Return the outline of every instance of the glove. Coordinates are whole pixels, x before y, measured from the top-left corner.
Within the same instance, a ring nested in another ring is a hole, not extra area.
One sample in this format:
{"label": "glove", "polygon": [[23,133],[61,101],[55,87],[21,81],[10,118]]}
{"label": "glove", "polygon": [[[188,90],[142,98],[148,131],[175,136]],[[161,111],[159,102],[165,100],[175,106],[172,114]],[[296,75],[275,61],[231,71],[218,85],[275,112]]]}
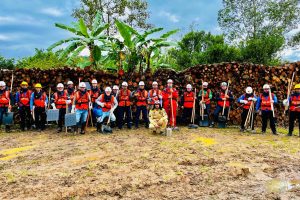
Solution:
{"label": "glove", "polygon": [[55,103],[53,103],[51,104],[52,108],[56,110],[56,108]]}
{"label": "glove", "polygon": [[66,100],[66,104],[70,104],[71,102],[71,100]]}
{"label": "glove", "polygon": [[72,105],[71,113],[74,113],[75,111],[75,105]]}
{"label": "glove", "polygon": [[203,104],[203,109],[206,109],[206,104]]}
{"label": "glove", "polygon": [[257,101],[257,98],[252,98],[252,101],[255,102]]}
{"label": "glove", "polygon": [[159,99],[162,99],[162,95],[158,95]]}
{"label": "glove", "polygon": [[274,103],[274,100],[269,101],[272,103]]}
{"label": "glove", "polygon": [[249,103],[248,102],[247,100],[240,100],[240,103],[245,104]]}
{"label": "glove", "polygon": [[47,103],[45,101],[45,107],[47,107]]}
{"label": "glove", "polygon": [[89,109],[93,109],[93,107],[92,103],[89,103]]}
{"label": "glove", "polygon": [[249,97],[248,100],[249,101],[253,100],[253,98],[251,97]]}
{"label": "glove", "polygon": [[104,107],[105,105],[106,104],[101,102],[97,104],[100,105],[98,106]]}
{"label": "glove", "polygon": [[283,101],[283,105],[285,106],[289,106],[289,101],[290,100],[286,99],[284,100]]}

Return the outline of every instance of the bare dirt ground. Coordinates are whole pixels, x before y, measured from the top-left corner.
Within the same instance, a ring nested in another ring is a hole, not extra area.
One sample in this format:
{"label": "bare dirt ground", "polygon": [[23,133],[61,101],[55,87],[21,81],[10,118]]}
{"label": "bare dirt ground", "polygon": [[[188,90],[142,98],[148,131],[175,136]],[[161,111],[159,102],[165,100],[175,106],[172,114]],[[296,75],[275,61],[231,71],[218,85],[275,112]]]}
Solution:
{"label": "bare dirt ground", "polygon": [[33,132],[21,133],[17,132],[9,133],[0,133],[0,199],[269,199],[300,199],[300,138],[295,136],[291,138],[282,135],[278,136],[243,133],[239,133],[237,129],[218,129],[200,128],[196,130],[181,128],[180,132],[173,132],[173,137],[167,137],[151,134],[147,129],[116,131],[111,135],[101,135],[91,130],[87,135],[58,134],[53,130],[49,130],[42,133]]}

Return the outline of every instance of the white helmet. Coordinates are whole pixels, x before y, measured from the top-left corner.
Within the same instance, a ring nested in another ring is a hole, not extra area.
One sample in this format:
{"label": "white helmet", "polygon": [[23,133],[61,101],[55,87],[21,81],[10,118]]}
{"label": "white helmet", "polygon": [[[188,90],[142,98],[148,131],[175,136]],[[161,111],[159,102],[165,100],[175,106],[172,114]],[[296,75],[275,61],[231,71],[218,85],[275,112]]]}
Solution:
{"label": "white helmet", "polygon": [[64,85],[62,83],[58,83],[57,86],[57,88],[64,88]]}
{"label": "white helmet", "polygon": [[222,86],[227,86],[227,83],[226,82],[222,82],[221,85]]}
{"label": "white helmet", "polygon": [[170,79],[166,82],[169,83],[173,83],[173,80]]}
{"label": "white helmet", "polygon": [[247,87],[246,89],[246,93],[249,94],[251,94],[253,91],[252,87]]}
{"label": "white helmet", "polygon": [[98,83],[96,79],[93,79],[92,82],[92,84],[97,84]]}
{"label": "white helmet", "polygon": [[203,86],[208,86],[208,82],[203,82]]}
{"label": "white helmet", "polygon": [[155,81],[151,84],[153,85],[157,85],[159,84]]}
{"label": "white helmet", "polygon": [[85,82],[80,82],[79,87],[84,88],[86,88],[86,86]]}
{"label": "white helmet", "polygon": [[127,88],[128,84],[128,83],[124,81],[122,84],[122,86],[126,86]]}
{"label": "white helmet", "polygon": [[105,92],[111,92],[112,91],[111,87],[106,87],[105,90]]}
{"label": "white helmet", "polygon": [[264,86],[263,84],[263,89],[270,89],[270,85],[266,84]]}
{"label": "white helmet", "polygon": [[140,81],[139,84],[139,86],[145,86],[145,85],[144,81]]}
{"label": "white helmet", "polygon": [[119,90],[119,86],[115,85],[113,87],[114,90]]}
{"label": "white helmet", "polygon": [[188,89],[192,89],[192,88],[191,84],[189,84],[185,87]]}
{"label": "white helmet", "polygon": [[0,88],[2,86],[6,86],[6,83],[4,81],[0,81]]}
{"label": "white helmet", "polygon": [[67,84],[68,85],[73,85],[73,82],[72,81],[68,81]]}

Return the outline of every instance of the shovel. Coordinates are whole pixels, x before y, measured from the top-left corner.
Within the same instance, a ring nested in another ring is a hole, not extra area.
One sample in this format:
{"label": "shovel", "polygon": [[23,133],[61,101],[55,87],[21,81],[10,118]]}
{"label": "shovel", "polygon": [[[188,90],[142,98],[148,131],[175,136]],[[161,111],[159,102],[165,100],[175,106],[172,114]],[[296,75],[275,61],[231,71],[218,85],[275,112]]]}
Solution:
{"label": "shovel", "polygon": [[188,128],[191,129],[197,129],[198,127],[199,126],[194,123],[195,115],[195,108],[196,94],[196,90],[195,88],[195,93],[193,105],[192,114],[191,120],[191,124],[188,125]]}
{"label": "shovel", "polygon": [[112,129],[109,124],[110,122],[110,120],[112,112],[110,110],[110,114],[106,125],[102,125],[101,130],[102,133],[107,134],[111,134],[112,133]]}

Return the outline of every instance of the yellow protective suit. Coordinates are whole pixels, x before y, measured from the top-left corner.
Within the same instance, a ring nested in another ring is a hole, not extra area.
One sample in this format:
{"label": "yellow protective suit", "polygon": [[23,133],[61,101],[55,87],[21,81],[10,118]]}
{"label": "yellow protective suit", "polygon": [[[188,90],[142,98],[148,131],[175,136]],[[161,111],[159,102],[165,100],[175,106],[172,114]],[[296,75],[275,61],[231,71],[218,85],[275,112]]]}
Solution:
{"label": "yellow protective suit", "polygon": [[161,109],[154,109],[150,110],[149,117],[150,123],[149,128],[154,131],[152,132],[160,133],[164,131],[165,131],[166,127],[168,123],[168,118],[167,114],[163,108]]}

